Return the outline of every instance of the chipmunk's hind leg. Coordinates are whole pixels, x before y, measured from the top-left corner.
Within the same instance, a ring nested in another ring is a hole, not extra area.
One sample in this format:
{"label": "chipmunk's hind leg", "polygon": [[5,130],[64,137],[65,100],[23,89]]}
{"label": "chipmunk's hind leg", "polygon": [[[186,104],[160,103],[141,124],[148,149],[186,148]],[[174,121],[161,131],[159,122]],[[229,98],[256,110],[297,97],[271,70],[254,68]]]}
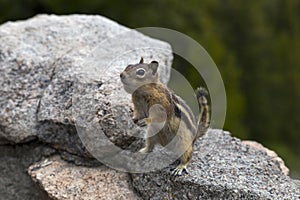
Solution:
{"label": "chipmunk's hind leg", "polygon": [[139,150],[140,153],[147,153],[152,151],[156,143],[156,139],[154,138],[155,136],[151,137],[150,137],[146,139],[146,142],[145,147]]}
{"label": "chipmunk's hind leg", "polygon": [[187,168],[187,166],[191,159],[193,151],[193,146],[191,145],[181,157],[181,163],[172,171],[172,175],[176,176],[180,176],[184,172],[188,173]]}

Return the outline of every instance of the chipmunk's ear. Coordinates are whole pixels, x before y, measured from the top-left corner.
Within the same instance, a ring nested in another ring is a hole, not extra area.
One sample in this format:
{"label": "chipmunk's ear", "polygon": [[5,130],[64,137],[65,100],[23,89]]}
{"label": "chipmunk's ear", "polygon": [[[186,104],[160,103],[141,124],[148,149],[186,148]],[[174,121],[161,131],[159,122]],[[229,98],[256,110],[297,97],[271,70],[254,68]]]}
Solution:
{"label": "chipmunk's ear", "polygon": [[153,61],[149,64],[150,66],[150,67],[152,70],[153,71],[153,75],[156,74],[159,64],[157,61]]}
{"label": "chipmunk's ear", "polygon": [[143,64],[144,60],[142,56],[139,63],[139,64]]}

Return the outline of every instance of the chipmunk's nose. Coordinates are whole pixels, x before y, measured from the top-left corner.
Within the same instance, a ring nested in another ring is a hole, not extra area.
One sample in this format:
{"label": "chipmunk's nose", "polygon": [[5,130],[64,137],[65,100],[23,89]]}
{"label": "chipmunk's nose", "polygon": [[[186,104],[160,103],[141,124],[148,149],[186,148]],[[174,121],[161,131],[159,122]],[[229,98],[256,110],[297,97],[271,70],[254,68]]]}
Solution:
{"label": "chipmunk's nose", "polygon": [[125,76],[123,72],[120,74],[120,78],[123,79],[125,78]]}

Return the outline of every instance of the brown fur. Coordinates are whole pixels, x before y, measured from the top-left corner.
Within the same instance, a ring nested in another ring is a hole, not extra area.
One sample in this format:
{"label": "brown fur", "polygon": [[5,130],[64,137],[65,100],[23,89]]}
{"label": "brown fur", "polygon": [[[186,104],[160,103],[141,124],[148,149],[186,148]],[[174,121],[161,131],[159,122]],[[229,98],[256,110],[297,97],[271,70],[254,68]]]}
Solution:
{"label": "brown fur", "polygon": [[[144,64],[142,58],[139,64],[130,65],[122,72],[121,77],[125,90],[132,94],[132,101],[134,105],[134,115],[133,119],[135,123],[142,121],[147,124],[147,136],[145,148],[144,148],[139,151],[145,153],[151,151],[156,143],[166,146],[176,137],[178,141],[176,144],[176,152],[183,154],[180,159],[181,161],[180,165],[175,168],[174,174],[179,176],[191,160],[193,149],[193,144],[196,138],[204,135],[208,127],[209,116],[209,112],[206,98],[203,94],[203,89],[197,94],[199,102],[201,105],[201,111],[197,125],[193,113],[183,100],[170,91],[166,86],[159,82],[157,72],[158,63],[154,61],[149,64]],[[146,73],[142,76],[138,75],[137,71],[141,69]]]}

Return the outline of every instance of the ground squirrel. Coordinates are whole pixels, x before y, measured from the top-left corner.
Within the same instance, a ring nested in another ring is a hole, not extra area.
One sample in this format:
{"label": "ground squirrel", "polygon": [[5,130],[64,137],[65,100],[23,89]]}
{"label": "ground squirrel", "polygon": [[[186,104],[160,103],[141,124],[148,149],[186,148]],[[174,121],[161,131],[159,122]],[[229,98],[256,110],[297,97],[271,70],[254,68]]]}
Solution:
{"label": "ground squirrel", "polygon": [[189,107],[180,97],[175,94],[163,84],[159,81],[157,69],[159,65],[157,61],[153,61],[148,64],[143,62],[143,57],[140,61],[138,64],[128,65],[120,75],[125,91],[132,94],[132,101],[134,105],[134,112],[133,121],[141,126],[143,125],[147,125],[147,129],[146,146],[138,152],[146,153],[152,150],[155,144],[160,144],[165,147],[177,134],[179,139],[176,144],[176,148],[183,153],[180,158],[180,163],[172,172],[173,175],[181,175],[184,170],[185,172],[193,152],[193,145],[195,140],[205,134],[209,126],[209,107],[206,97],[207,93],[204,88],[198,88],[196,91],[197,98],[201,107],[198,124],[193,113]]}

